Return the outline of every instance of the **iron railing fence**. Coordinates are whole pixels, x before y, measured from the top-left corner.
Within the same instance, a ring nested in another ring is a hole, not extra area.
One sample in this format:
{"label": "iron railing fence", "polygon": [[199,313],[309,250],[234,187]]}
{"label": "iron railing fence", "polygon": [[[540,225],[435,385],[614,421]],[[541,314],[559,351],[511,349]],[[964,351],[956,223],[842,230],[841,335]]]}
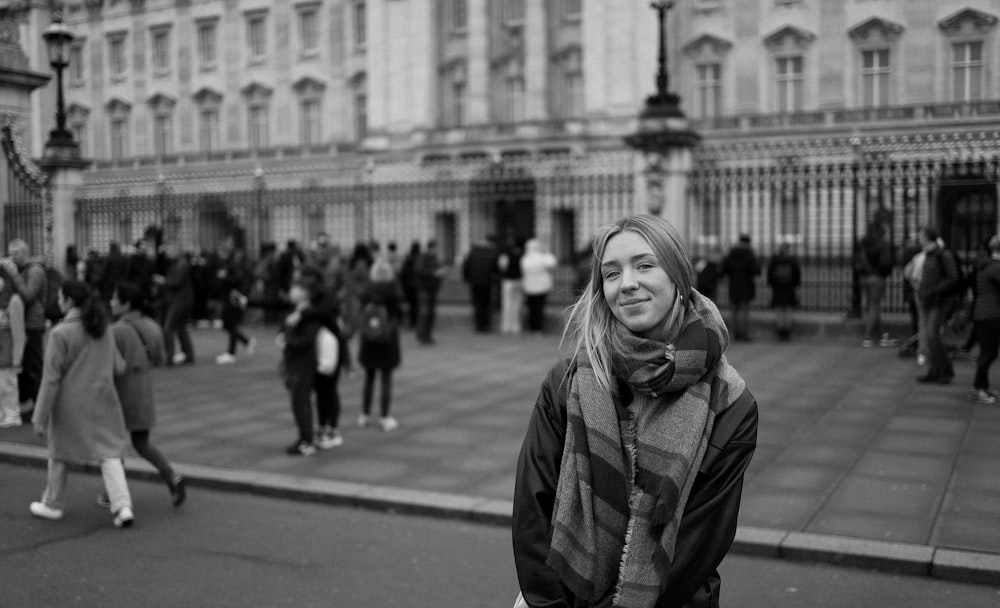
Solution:
{"label": "iron railing fence", "polygon": [[[1000,179],[998,156],[973,160],[898,160],[870,158],[853,162],[800,162],[791,158],[768,165],[718,166],[706,162],[696,166],[691,182],[694,201],[694,255],[717,256],[743,233],[748,234],[765,263],[782,242],[789,244],[802,263],[804,276],[799,298],[804,309],[818,311],[854,310],[859,306],[859,292],[853,266],[855,247],[872,223],[881,226],[894,249],[897,264],[889,280],[884,308],[892,312],[905,312],[902,269],[920,226],[933,225],[940,230],[947,246],[957,252],[968,274],[983,241],[998,231],[997,184]],[[758,281],[767,296],[766,283],[763,274]],[[767,305],[768,297],[763,297],[756,304]]]}

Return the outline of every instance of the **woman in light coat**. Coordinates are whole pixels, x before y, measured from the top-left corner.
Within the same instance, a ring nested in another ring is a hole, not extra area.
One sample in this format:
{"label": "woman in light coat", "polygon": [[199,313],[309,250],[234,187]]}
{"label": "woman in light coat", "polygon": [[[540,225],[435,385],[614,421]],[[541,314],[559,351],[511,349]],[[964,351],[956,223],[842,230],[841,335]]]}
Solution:
{"label": "woman in light coat", "polygon": [[60,289],[58,302],[65,318],[51,330],[46,347],[42,379],[33,419],[35,432],[47,436],[49,452],[48,483],[41,500],[30,505],[31,514],[42,519],[57,520],[63,517],[64,497],[69,463],[99,462],[115,527],[129,527],[133,520],[132,504],[122,461],[128,441],[123,413],[114,384],[114,374],[124,372],[124,363],[110,331],[108,314],[101,299],[80,281],[66,280]]}
{"label": "woman in light coat", "polygon": [[554,255],[548,251],[538,239],[530,239],[526,244],[526,253],[521,257],[522,284],[528,310],[528,330],[534,333],[542,333],[544,329],[544,313],[547,297],[554,284],[552,271],[557,265],[557,261]]}

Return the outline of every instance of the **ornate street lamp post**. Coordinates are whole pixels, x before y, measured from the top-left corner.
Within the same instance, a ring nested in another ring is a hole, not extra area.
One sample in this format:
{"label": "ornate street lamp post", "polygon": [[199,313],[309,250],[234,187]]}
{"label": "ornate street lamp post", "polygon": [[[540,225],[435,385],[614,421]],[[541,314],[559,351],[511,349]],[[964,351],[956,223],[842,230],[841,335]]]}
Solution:
{"label": "ornate street lamp post", "polygon": [[[658,51],[655,93],[646,99],[645,105],[638,118],[638,129],[624,138],[626,144],[642,152],[645,162],[642,174],[645,179],[647,196],[647,213],[664,216],[673,221],[683,233],[687,231],[687,176],[690,169],[690,149],[697,145],[701,138],[690,126],[684,113],[680,107],[680,97],[669,90],[666,31],[668,14],[674,3],[666,0],[656,0],[650,4],[657,14],[658,26]],[[665,208],[668,201],[671,209]]]}
{"label": "ornate street lamp post", "polygon": [[262,253],[264,241],[264,217],[263,198],[266,185],[264,171],[260,166],[255,168],[253,176],[254,189],[256,194],[256,214],[257,218],[256,225],[258,254]]}
{"label": "ornate street lamp post", "polygon": [[68,55],[69,51],[69,46],[74,37],[63,22],[60,13],[54,13],[52,22],[42,35],[46,44],[50,65],[56,73],[57,87],[56,127],[50,133],[49,139],[45,146],[44,157],[58,159],[80,159],[79,146],[66,126],[67,119],[64,96],[63,72],[69,65]]}

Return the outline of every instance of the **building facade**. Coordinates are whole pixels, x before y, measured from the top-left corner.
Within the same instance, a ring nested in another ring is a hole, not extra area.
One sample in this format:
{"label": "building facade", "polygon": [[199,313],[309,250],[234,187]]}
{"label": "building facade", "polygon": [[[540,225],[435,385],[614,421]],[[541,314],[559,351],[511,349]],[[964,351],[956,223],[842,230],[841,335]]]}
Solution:
{"label": "building facade", "polygon": [[[79,245],[104,249],[110,240],[133,241],[152,222],[192,248],[208,247],[231,230],[242,230],[252,248],[266,241],[307,240],[323,229],[345,248],[369,238],[406,244],[436,238],[451,261],[491,233],[502,240],[538,235],[567,263],[596,227],[621,215],[649,208],[641,158],[622,143],[654,83],[657,23],[646,3],[605,0],[309,0],[277,3],[263,0],[66,0],[63,15],[77,38],[67,78],[70,124],[91,159],[80,204]],[[670,12],[667,43],[672,85],[701,136],[690,184],[690,225],[682,227],[698,254],[727,246],[746,231],[764,251],[789,241],[816,270],[815,306],[824,306],[826,287],[843,284],[852,243],[877,218],[900,244],[921,223],[940,223],[967,248],[997,225],[995,176],[1000,98],[1000,0],[680,0]],[[37,94],[29,138],[37,147],[52,114],[53,95]],[[48,18],[40,6],[23,25],[22,40],[39,40]],[[41,42],[27,53],[43,72]]]}

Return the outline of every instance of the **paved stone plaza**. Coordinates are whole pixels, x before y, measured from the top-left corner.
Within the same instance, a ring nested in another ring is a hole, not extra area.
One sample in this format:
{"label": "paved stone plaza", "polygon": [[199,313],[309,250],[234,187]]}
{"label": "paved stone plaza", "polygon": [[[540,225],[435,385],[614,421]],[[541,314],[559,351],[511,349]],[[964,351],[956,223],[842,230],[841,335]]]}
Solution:
{"label": "paved stone plaza", "polygon": [[[744,375],[760,404],[760,443],[746,480],[741,525],[1000,554],[1000,469],[1000,407],[976,405],[965,399],[972,373],[972,363],[958,361],[956,382],[949,386],[915,384],[917,370],[912,359],[900,359],[894,349],[861,349],[853,339],[813,336],[785,344],[765,340],[732,346],[729,358]],[[268,328],[253,329],[261,344],[256,356],[225,368],[212,362],[225,343],[222,331],[199,330],[194,333],[199,362],[195,366],[157,371],[159,423],[152,437],[174,463],[234,469],[246,473],[278,474],[311,480],[331,480],[510,501],[516,456],[541,379],[559,352],[559,336],[534,337],[471,334],[460,321],[443,327],[435,347],[418,347],[409,332],[404,337],[404,365],[397,373],[393,412],[402,427],[390,434],[354,426],[360,407],[361,380],[358,374],[341,382],[343,447],[306,458],[288,457],[282,450],[295,436],[286,394],[277,375],[278,354]],[[0,431],[0,451],[26,444],[41,445],[28,428]],[[189,508],[198,508],[195,488]]]}

